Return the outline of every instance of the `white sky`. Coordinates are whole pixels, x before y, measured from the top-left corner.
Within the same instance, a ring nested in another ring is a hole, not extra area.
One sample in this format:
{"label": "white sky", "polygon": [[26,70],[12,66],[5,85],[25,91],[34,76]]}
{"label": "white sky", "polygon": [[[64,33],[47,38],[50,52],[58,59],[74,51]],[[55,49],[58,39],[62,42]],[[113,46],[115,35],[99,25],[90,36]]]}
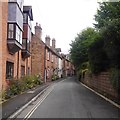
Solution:
{"label": "white sky", "polygon": [[[55,38],[56,40],[56,47],[60,48],[62,49],[62,53],[68,53],[69,48],[70,48],[69,44],[70,44],[72,39],[73,41],[75,37],[79,32],[87,27],[91,27],[94,25],[91,23],[95,23],[94,18],[94,16],[96,13],[98,6],[97,0],[24,0],[24,4],[27,5],[31,5],[33,10],[33,15],[34,21],[32,25],[35,26],[35,25],[37,21],[40,25],[41,24],[43,30],[41,31],[43,32],[42,37],[43,42],[46,35],[50,35],[51,38]],[[34,32],[34,28],[32,31]]]}

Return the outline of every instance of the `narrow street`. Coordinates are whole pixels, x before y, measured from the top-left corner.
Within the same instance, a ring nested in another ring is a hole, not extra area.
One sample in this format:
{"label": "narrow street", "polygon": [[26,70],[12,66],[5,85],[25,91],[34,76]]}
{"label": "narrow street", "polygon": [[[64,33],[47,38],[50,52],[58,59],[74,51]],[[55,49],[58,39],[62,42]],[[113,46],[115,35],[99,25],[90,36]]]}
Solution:
{"label": "narrow street", "polygon": [[[118,111],[119,113],[119,109],[95,94],[80,84],[81,83],[75,80],[76,79],[69,77],[71,78],[68,78],[63,81],[57,83],[51,86],[48,91],[45,92],[46,96],[41,96],[32,104],[23,111],[18,117],[19,118],[61,118],[118,118],[120,117]],[[34,108],[33,110],[33,106]]]}

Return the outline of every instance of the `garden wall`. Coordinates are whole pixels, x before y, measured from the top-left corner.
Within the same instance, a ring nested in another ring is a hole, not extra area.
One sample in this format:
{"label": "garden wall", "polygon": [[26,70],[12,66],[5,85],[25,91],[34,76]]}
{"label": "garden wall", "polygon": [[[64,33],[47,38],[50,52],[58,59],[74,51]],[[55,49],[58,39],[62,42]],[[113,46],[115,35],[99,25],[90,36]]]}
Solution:
{"label": "garden wall", "polygon": [[116,90],[114,89],[110,80],[110,76],[108,72],[102,72],[101,74],[97,75],[93,75],[91,76],[87,73],[86,72],[84,78],[81,79],[81,82],[85,84],[96,91],[100,93],[108,98],[113,100],[114,101],[118,103],[120,103],[119,100],[120,102],[120,98],[118,101],[118,94]]}

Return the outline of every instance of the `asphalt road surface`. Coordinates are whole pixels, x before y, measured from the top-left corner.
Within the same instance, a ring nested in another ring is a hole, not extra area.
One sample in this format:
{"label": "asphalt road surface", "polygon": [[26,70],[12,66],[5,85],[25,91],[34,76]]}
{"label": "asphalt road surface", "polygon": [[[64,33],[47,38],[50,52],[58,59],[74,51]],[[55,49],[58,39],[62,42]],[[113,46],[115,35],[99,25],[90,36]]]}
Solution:
{"label": "asphalt road surface", "polygon": [[34,110],[31,111],[33,112],[29,112],[31,108],[27,108],[26,112],[22,111],[25,113],[26,116],[28,113],[29,118],[119,118],[119,109],[110,103],[106,101],[102,98],[86,88],[80,84],[81,83],[77,81],[73,78],[68,78],[63,81],[58,83],[57,83],[50,88],[47,92],[45,97],[38,99],[39,104],[36,103],[37,105]]}

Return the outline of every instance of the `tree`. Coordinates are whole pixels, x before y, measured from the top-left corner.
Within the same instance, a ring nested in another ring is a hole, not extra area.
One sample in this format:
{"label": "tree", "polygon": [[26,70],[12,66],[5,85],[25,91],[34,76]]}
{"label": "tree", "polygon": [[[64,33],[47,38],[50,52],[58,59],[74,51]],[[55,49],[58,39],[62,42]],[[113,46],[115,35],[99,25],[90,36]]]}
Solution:
{"label": "tree", "polygon": [[98,10],[97,11],[97,15],[96,13],[95,18],[96,24],[94,24],[95,26],[95,28],[100,29],[104,27],[108,26],[109,22],[110,22],[114,19],[119,19],[120,21],[120,2],[102,2],[104,3],[99,3],[100,6]]}
{"label": "tree", "polygon": [[82,31],[82,32],[78,34],[74,41],[71,41],[73,42],[69,45],[71,46],[70,50],[71,58],[76,68],[79,69],[81,67],[82,63],[87,62],[88,60],[88,50],[89,46],[93,43],[95,39],[98,34],[93,28],[88,28]]}
{"label": "tree", "polygon": [[102,35],[104,42],[104,49],[105,49],[108,56],[111,62],[111,67],[116,67],[120,68],[120,62],[119,64],[120,58],[120,2],[102,2],[104,3],[100,3],[100,7],[95,16],[95,19],[97,23],[95,25],[96,28],[100,30],[99,31],[103,34]]}
{"label": "tree", "polygon": [[98,10],[96,15],[95,16],[96,23],[95,26],[100,32],[102,36],[102,38],[104,42],[104,50],[105,50],[108,57],[110,61],[110,63],[112,70],[111,74],[111,78],[113,85],[119,92],[120,94],[120,73],[119,75],[120,71],[120,61],[119,63],[120,59],[120,2],[105,2],[100,4],[100,9]]}
{"label": "tree", "polygon": [[90,45],[88,52],[89,60],[90,68],[92,72],[92,73],[97,74],[103,71],[106,71],[109,67],[109,60],[107,55],[104,49],[104,42],[102,37],[100,36],[99,35],[96,39],[96,41]]}
{"label": "tree", "polygon": [[106,25],[106,29],[105,27],[102,33],[103,38],[104,42],[104,48],[109,58],[111,63],[111,67],[117,68],[120,69],[120,21],[119,21],[116,19],[115,19],[110,22],[109,23],[107,27]]}

